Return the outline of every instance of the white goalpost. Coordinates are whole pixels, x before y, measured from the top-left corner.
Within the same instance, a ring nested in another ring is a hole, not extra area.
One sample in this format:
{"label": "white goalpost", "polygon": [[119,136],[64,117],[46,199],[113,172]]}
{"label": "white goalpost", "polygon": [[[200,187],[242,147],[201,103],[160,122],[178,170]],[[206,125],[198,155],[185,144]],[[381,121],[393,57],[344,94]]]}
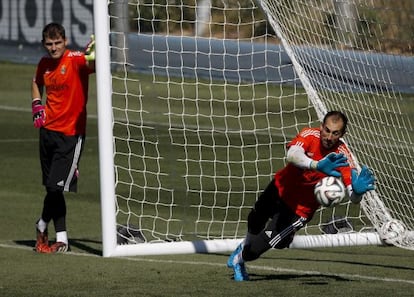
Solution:
{"label": "white goalpost", "polygon": [[258,196],[271,179],[275,171],[285,165],[286,144],[305,126],[317,126],[327,110],[337,109],[346,113],[349,118],[349,129],[344,140],[360,164],[367,164],[376,173],[377,189],[365,195],[360,206],[352,204],[346,199],[335,208],[320,208],[309,224],[298,233],[290,247],[297,248],[390,244],[414,250],[414,162],[413,127],[414,105],[414,66],[411,16],[414,12],[414,4],[407,0],[386,1],[352,0],[312,1],[194,0],[168,1],[125,1],[94,1],[94,20],[95,24],[102,220],[103,257],[117,256],[209,252],[224,252],[232,250],[245,235],[247,214]]}

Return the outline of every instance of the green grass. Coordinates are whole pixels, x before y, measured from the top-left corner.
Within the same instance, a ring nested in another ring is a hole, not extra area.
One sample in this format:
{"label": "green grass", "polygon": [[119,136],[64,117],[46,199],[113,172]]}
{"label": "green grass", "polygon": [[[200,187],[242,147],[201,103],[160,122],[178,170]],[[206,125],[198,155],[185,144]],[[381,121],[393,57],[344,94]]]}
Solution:
{"label": "green grass", "polygon": [[[72,252],[64,255],[45,255],[34,253],[34,224],[40,213],[44,194],[41,182],[38,154],[37,130],[32,127],[30,109],[30,84],[34,69],[34,65],[1,64],[0,83],[0,123],[2,131],[0,135],[0,152],[2,156],[0,179],[1,214],[0,219],[0,296],[190,296],[338,296],[412,296],[414,291],[414,255],[412,251],[391,247],[363,247],[293,250],[270,251],[258,260],[247,264],[252,282],[236,283],[231,279],[231,272],[225,265],[228,254],[202,254],[107,258],[102,257],[97,134],[97,120],[89,117],[87,139],[81,163],[81,176],[78,194],[67,194],[68,220],[68,230]],[[89,108],[89,114],[96,114],[95,86],[92,78]]]}

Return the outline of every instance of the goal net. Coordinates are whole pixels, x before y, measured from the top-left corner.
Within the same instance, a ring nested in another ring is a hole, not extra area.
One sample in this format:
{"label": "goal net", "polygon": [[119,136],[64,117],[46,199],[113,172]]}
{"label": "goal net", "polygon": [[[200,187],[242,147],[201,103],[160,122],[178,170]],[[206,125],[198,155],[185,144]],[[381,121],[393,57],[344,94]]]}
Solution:
{"label": "goal net", "polygon": [[382,243],[383,239],[397,246],[413,249],[414,203],[414,149],[413,140],[414,90],[413,27],[414,3],[408,0],[382,1],[357,0],[307,1],[198,0],[154,1],[95,1],[94,11],[97,46],[97,71],[103,243],[103,256],[230,251],[245,236],[247,215],[258,196],[271,180],[274,172],[285,165],[286,145],[304,126],[318,126],[326,111],[336,109],[346,113],[350,121],[345,140],[359,164],[367,164],[376,174],[376,190],[365,195],[360,206],[345,201],[335,208],[321,208],[310,223],[295,237],[292,247],[326,246]]}

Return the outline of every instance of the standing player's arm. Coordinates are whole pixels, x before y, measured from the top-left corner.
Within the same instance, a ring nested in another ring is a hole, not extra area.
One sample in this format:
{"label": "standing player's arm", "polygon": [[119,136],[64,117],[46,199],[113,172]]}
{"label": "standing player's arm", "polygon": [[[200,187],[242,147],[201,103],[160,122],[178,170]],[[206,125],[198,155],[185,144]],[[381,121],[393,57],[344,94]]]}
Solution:
{"label": "standing player's arm", "polygon": [[95,72],[95,60],[89,60],[89,61],[87,60],[86,62],[87,66],[90,70],[91,72]]}
{"label": "standing player's arm", "polygon": [[291,163],[300,168],[317,170],[325,174],[330,176],[341,177],[340,172],[336,169],[339,167],[343,167],[348,165],[346,156],[343,154],[331,153],[326,156],[322,159],[318,161],[311,158],[307,156],[303,147],[298,145],[293,145],[289,147],[287,154],[287,162]]}
{"label": "standing player's arm", "polygon": [[95,36],[92,34],[90,38],[90,40],[87,45],[84,52],[85,56],[86,63],[89,69],[94,72],[95,70]]}
{"label": "standing player's arm", "polygon": [[31,104],[32,108],[32,114],[33,124],[35,128],[40,128],[44,125],[45,121],[45,109],[43,104],[42,106],[42,96],[43,86],[37,84],[37,82],[33,78],[32,84],[32,88],[31,92],[32,96],[32,100]]}
{"label": "standing player's arm", "polygon": [[37,84],[35,80],[33,80],[32,83],[32,91],[31,89],[32,96],[32,100],[36,99],[37,98],[41,100],[43,91],[43,86]]}

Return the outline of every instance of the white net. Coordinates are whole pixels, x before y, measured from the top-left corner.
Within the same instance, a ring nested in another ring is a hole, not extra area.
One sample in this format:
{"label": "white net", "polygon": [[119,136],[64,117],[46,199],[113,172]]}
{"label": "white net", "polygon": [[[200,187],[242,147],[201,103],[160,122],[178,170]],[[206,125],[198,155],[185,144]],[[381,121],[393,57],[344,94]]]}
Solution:
{"label": "white net", "polygon": [[[377,176],[377,191],[364,200],[364,208],[345,202],[334,209],[321,209],[303,232],[313,234],[359,231],[381,226],[391,218],[401,220],[411,231],[413,226],[413,150],[412,119],[414,111],[413,86],[412,18],[414,11],[412,1],[334,1],[257,1],[193,1],[119,1],[109,2],[111,43],[113,138],[116,185],[116,226],[130,226],[118,234],[122,238],[134,238],[134,232],[140,235],[136,242],[167,242],[240,238],[245,236],[247,215],[257,197],[270,181],[274,172],[285,164],[286,143],[304,126],[317,126],[325,110],[336,109],[344,111],[351,120],[346,140],[359,162],[370,166]],[[405,237],[396,244],[412,248],[412,239]]]}
{"label": "white net", "polygon": [[270,22],[277,32],[293,61],[298,61],[295,68],[309,84],[303,84],[310,98],[316,107],[321,105],[329,109],[341,109],[348,115],[351,124],[346,139],[360,163],[368,164],[375,172],[377,180],[377,191],[366,195],[362,203],[364,212],[378,231],[382,234],[383,225],[394,218],[406,226],[407,232],[392,243],[402,247],[413,248],[414,238],[411,233],[414,221],[413,210],[413,125],[413,98],[412,79],[406,79],[413,74],[412,22],[414,3],[410,1],[356,1],[321,1],[261,1]]}

